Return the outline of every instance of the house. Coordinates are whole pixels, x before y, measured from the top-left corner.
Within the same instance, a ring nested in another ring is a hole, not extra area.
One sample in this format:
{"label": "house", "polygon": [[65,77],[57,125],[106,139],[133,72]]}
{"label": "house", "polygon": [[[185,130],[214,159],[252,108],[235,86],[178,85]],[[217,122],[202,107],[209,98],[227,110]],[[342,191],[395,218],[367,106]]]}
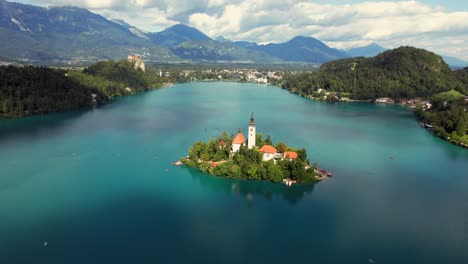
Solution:
{"label": "house", "polygon": [[393,104],[394,102],[394,100],[390,98],[386,97],[382,98],[378,98],[374,101],[377,103],[382,103]]}
{"label": "house", "polygon": [[432,104],[429,102],[424,102],[423,106],[421,107],[425,110],[430,110],[432,108]]}
{"label": "house", "polygon": [[245,138],[243,134],[242,134],[240,130],[239,131],[237,135],[234,139],[232,143],[232,151],[234,152],[238,152],[240,149],[240,147],[245,145]]}
{"label": "house", "polygon": [[296,152],[291,151],[287,151],[283,154],[283,158],[285,159],[289,159],[290,161],[296,159],[297,159],[298,155]]}
{"label": "house", "polygon": [[265,145],[259,149],[259,152],[263,153],[263,161],[268,161],[274,159],[277,153],[278,152],[276,148],[270,145]]}

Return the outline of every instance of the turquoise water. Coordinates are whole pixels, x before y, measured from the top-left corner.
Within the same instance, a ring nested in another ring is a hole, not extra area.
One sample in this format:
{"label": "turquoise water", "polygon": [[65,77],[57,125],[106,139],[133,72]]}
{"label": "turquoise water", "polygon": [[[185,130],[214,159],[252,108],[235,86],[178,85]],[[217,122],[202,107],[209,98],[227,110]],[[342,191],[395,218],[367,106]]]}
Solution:
{"label": "turquoise water", "polygon": [[[112,104],[90,111],[0,121],[0,263],[297,263],[368,263],[370,258],[376,263],[468,263],[468,151],[434,137],[418,126],[411,112],[401,107],[364,104],[329,104],[307,100],[275,87],[251,84],[225,83],[189,83],[120,99]],[[270,183],[229,180],[200,173],[192,169],[170,166],[171,162],[186,154],[188,147],[196,140],[206,140],[225,130],[234,133],[239,127],[246,131],[251,112],[255,112],[257,131],[271,134],[273,141],[284,141],[293,146],[307,148],[311,160],[334,173],[333,179],[314,185],[288,187]]]}

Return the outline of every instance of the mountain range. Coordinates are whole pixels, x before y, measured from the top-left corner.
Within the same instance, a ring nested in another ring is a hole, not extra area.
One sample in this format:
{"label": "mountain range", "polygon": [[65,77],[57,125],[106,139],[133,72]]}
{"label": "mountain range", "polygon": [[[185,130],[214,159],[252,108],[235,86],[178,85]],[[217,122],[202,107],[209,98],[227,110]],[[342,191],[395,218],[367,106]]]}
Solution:
{"label": "mountain range", "polygon": [[[319,40],[311,37],[298,36],[284,43],[274,43],[263,45],[251,42],[239,41],[235,42],[220,36],[214,40],[195,28],[180,24],[168,28],[160,32],[146,32],[135,27],[120,19],[109,20],[86,9],[68,6],[56,7],[41,7],[0,0],[0,38],[2,42],[0,49],[0,57],[23,61],[50,61],[93,62],[99,60],[126,58],[128,54],[140,54],[146,61],[159,62],[228,62],[269,64],[274,63],[306,63],[321,64],[332,60],[358,56],[374,56],[386,50],[374,43],[366,47],[352,49],[347,51],[331,48]],[[464,63],[459,60],[457,66]]]}

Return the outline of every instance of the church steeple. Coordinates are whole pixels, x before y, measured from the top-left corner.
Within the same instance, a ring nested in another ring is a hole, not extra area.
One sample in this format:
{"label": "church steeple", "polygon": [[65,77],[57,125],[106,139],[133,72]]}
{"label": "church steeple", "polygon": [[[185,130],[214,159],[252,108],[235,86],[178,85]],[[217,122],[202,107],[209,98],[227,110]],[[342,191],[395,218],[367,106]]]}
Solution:
{"label": "church steeple", "polygon": [[248,137],[248,148],[251,149],[256,146],[256,130],[255,123],[254,114],[253,111],[250,119]]}

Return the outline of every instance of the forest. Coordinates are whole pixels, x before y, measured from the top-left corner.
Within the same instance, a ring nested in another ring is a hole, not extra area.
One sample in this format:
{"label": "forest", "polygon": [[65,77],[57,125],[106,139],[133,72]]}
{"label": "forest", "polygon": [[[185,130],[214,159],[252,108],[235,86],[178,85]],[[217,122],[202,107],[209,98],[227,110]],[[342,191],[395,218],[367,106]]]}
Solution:
{"label": "forest", "polygon": [[[231,145],[234,138],[233,134],[229,135],[225,132],[215,138],[211,138],[207,143],[200,141],[193,144],[189,149],[189,153],[188,158],[181,159],[183,163],[191,167],[196,167],[202,171],[218,176],[230,178],[254,180],[263,180],[275,182],[281,182],[285,179],[289,178],[300,183],[312,182],[316,181],[315,175],[316,163],[311,168],[306,169],[310,163],[305,149],[294,149],[281,142],[275,144],[279,152],[294,151],[298,153],[298,158],[291,160],[285,159],[279,160],[275,163],[273,160],[267,161],[262,160],[262,154],[257,150],[266,144],[273,145],[269,135],[265,140],[262,133],[256,134],[256,148],[250,149],[245,146],[241,146],[240,150],[232,155],[231,150]],[[221,145],[220,142],[226,143]]]}
{"label": "forest", "polygon": [[119,61],[107,61],[99,62],[82,70],[73,69],[69,70],[30,66],[0,66],[0,118],[13,118],[48,113],[69,111],[104,103],[117,96],[122,96],[157,88],[162,86],[165,80],[158,77],[154,69],[149,69],[145,72],[135,69],[133,63],[125,60]]}
{"label": "forest", "polygon": [[468,122],[468,114],[466,110],[467,104],[464,99],[465,96],[456,90],[453,90],[437,94],[431,97],[431,101],[433,106],[430,110],[426,111],[420,107],[415,111],[418,117],[422,122],[433,125],[433,132],[438,136],[458,144],[462,143],[468,147],[468,136],[466,133]]}
{"label": "forest", "polygon": [[74,110],[91,105],[92,99],[92,94],[96,94],[96,103],[99,104],[104,100],[103,94],[96,88],[86,86],[66,76],[67,71],[42,67],[24,66],[25,67],[3,66],[0,69],[0,117],[5,118],[10,118],[21,117],[30,115],[43,114],[54,112],[60,112]]}
{"label": "forest", "polygon": [[402,47],[387,51],[371,58],[359,57],[333,61],[323,64],[318,71],[306,73],[293,73],[286,75],[282,83],[282,87],[300,95],[311,95],[319,89],[324,89],[338,94],[345,93],[352,99],[367,100],[381,97],[400,98],[412,98],[419,97],[428,98],[435,94],[455,89],[462,93],[467,94],[467,83],[468,75],[464,72],[453,72],[440,56],[428,51],[411,47]]}

